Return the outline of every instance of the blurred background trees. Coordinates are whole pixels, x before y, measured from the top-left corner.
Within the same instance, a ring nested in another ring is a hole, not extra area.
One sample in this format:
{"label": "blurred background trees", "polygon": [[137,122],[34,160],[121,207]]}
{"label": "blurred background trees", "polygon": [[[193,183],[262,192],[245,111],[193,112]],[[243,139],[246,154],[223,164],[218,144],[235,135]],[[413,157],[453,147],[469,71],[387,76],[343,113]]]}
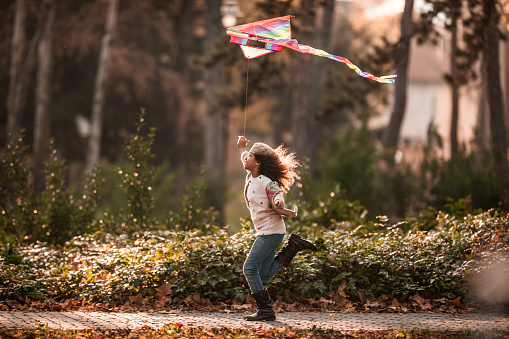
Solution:
{"label": "blurred background trees", "polygon": [[[155,206],[159,212],[177,207],[186,185],[197,179],[203,165],[208,188],[205,204],[220,211],[220,224],[238,224],[238,218],[247,215],[242,199],[243,175],[235,144],[237,135],[242,134],[246,112],[248,139],[276,145],[282,142],[296,152],[302,162],[310,161],[309,176],[316,194],[329,195],[332,187],[339,183],[347,198],[366,206],[370,220],[383,213],[399,220],[430,205],[442,208],[449,197],[459,199],[471,196],[473,206],[508,208],[507,128],[509,124],[507,102],[509,58],[508,45],[502,38],[507,35],[508,1],[481,0],[475,1],[386,1],[296,0],[268,1],[149,0],[140,2],[117,0],[63,1],[45,0],[11,0],[0,3],[3,21],[0,27],[0,142],[2,159],[7,153],[6,143],[17,139],[24,128],[33,170],[30,178],[36,193],[44,190],[44,161],[50,159],[50,138],[54,137],[54,147],[68,163],[65,184],[81,189],[94,166],[99,163],[106,179],[101,208],[114,207],[122,193],[115,179],[116,166],[123,161],[122,150],[134,131],[140,106],[146,111],[144,124],[156,127],[150,164],[162,169],[154,179]],[[377,75],[400,73],[396,85],[378,84],[360,77],[343,64],[287,50],[249,61],[249,65],[237,46],[230,43],[223,24],[226,14],[232,14],[238,24],[292,14],[292,35],[300,42],[352,60],[361,69]],[[446,84],[420,88],[432,71],[416,62],[423,54],[420,46],[432,46],[435,56],[442,53],[446,62],[432,70]],[[413,120],[425,133],[409,140],[407,124]],[[431,91],[446,92],[449,98],[444,105],[438,97],[414,99]],[[461,98],[475,100],[475,109],[464,104]],[[430,119],[424,120],[427,105],[433,105]],[[467,128],[462,123],[468,116],[476,122]]]}

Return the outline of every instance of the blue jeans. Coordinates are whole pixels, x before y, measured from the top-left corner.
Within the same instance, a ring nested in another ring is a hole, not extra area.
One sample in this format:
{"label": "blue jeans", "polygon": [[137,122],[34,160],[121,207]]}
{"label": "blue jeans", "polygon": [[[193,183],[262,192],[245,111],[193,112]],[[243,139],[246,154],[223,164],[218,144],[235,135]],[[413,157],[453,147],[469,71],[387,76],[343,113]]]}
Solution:
{"label": "blue jeans", "polygon": [[284,234],[274,234],[272,235],[264,235],[258,236],[254,242],[243,267],[243,271],[250,287],[252,293],[255,294],[264,290],[262,281],[272,278],[282,266],[280,263],[274,260],[277,248],[280,245],[284,238]]}

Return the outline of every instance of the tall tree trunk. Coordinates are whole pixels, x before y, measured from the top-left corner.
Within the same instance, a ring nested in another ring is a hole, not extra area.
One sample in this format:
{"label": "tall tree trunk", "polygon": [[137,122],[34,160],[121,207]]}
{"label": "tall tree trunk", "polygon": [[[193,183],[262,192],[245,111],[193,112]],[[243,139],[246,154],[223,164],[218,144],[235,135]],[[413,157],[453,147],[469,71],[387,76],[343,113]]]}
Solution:
{"label": "tall tree trunk", "polygon": [[33,153],[34,185],[35,192],[39,193],[43,191],[45,182],[44,177],[44,170],[43,166],[44,160],[48,158],[49,151],[50,125],[51,78],[52,70],[52,33],[55,14],[55,5],[54,0],[44,0],[44,18],[42,32],[38,48],[38,64],[36,90],[36,104],[34,128]]}
{"label": "tall tree trunk", "polygon": [[[224,175],[224,171],[226,159],[226,154],[225,143],[227,130],[226,117],[226,112],[218,103],[216,99],[217,92],[220,88],[222,84],[222,65],[218,60],[214,60],[211,66],[206,69],[205,74],[205,95],[206,107],[204,133],[205,131],[204,146],[204,151],[206,175],[209,185],[210,192],[209,197],[214,206],[219,210],[221,219],[220,223],[223,224],[223,205],[225,200]],[[207,0],[205,3],[205,24],[207,31],[203,47],[205,53],[213,55],[214,50],[218,48],[219,38],[223,37],[224,31],[221,22],[220,8],[221,4],[221,0]]]}
{"label": "tall tree trunk", "polygon": [[479,161],[478,165],[482,165],[482,156],[489,148],[490,141],[491,137],[490,134],[489,121],[488,108],[487,95],[488,97],[487,88],[487,81],[485,72],[481,72],[479,83],[480,86],[478,104],[477,130],[476,141],[476,157]]}
{"label": "tall tree trunk", "polygon": [[[325,65],[323,60],[312,55],[302,54],[294,56],[292,67],[291,110],[291,115],[292,149],[296,152],[299,159],[307,158],[313,160],[314,151],[316,147],[316,131],[317,127],[316,114],[318,107],[320,92],[320,80]],[[319,10],[317,15],[316,5],[314,0],[303,0],[301,4],[300,24],[301,28],[299,36],[304,41],[311,46],[322,49],[327,50],[329,44],[334,2],[328,0]]]}
{"label": "tall tree trunk", "polygon": [[[189,66],[189,61],[196,50],[196,39],[188,33],[193,31],[193,19],[195,15],[195,0],[187,0],[182,2],[180,11],[175,20],[175,31],[177,36],[189,36],[187,39],[177,39],[178,47],[178,51],[176,59],[176,70],[181,73],[183,81],[183,87],[193,83],[198,79],[193,79],[193,72]],[[189,114],[177,114],[177,138],[176,138],[179,148],[183,148],[183,152],[188,152],[184,148],[188,141],[186,137],[186,125],[190,118]]]}
{"label": "tall tree trunk", "polygon": [[22,87],[21,88],[22,80],[22,67],[24,58],[25,42],[26,39],[25,34],[26,0],[17,0],[16,3],[14,23],[11,50],[11,58],[9,90],[7,101],[7,130],[9,134],[8,139],[10,141],[15,140],[19,134],[20,128],[21,101]]}
{"label": "tall tree trunk", "polygon": [[92,107],[91,132],[89,138],[86,163],[85,168],[85,173],[90,174],[95,166],[99,161],[102,136],[102,130],[104,110],[105,92],[105,85],[108,74],[108,63],[111,52],[112,41],[117,22],[119,2],[119,0],[109,0],[108,5],[104,36],[103,36],[100,54],[96,76]]}
{"label": "tall tree trunk", "polygon": [[459,86],[457,76],[457,65],[456,61],[457,45],[457,23],[455,18],[452,18],[451,37],[451,74],[452,106],[451,118],[450,135],[450,143],[451,158],[457,154],[458,150],[458,137],[459,99]]}
{"label": "tall tree trunk", "polygon": [[[505,113],[506,131],[509,130],[509,40],[506,39],[503,43],[504,49],[504,61],[503,65],[505,74],[504,79],[505,77],[505,83],[503,87],[505,88],[505,94],[504,96],[505,100],[504,105],[505,103]],[[506,32],[506,34],[509,33],[509,32]]]}
{"label": "tall tree trunk", "polygon": [[487,20],[484,41],[485,47],[484,51],[485,55],[484,61],[488,90],[488,99],[490,115],[490,121],[491,135],[494,155],[497,165],[499,173],[507,173],[508,169],[507,150],[507,140],[504,116],[505,112],[500,77],[499,42],[499,34],[497,28],[499,20],[494,0],[483,0],[483,11]]}
{"label": "tall tree trunk", "polygon": [[407,86],[407,74],[410,51],[410,46],[412,34],[412,16],[414,0],[405,0],[405,5],[403,14],[401,20],[401,34],[396,59],[396,70],[398,78],[395,84],[395,101],[389,124],[386,129],[384,137],[383,143],[386,148],[395,149],[397,146],[401,127],[404,116],[406,106]]}

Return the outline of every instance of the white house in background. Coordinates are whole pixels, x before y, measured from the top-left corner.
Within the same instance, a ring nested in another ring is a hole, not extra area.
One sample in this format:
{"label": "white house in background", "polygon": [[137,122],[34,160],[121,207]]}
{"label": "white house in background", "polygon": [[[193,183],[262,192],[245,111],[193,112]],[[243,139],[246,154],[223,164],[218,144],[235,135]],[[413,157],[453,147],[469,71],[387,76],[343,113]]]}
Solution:
{"label": "white house in background", "polygon": [[[450,156],[450,136],[452,101],[451,87],[445,80],[445,74],[450,72],[450,50],[448,44],[439,44],[435,46],[430,44],[419,45],[414,42],[411,48],[408,73],[407,100],[405,114],[400,133],[401,147],[409,146],[426,141],[428,126],[432,123],[443,140],[445,158]],[[474,130],[477,124],[477,116],[479,104],[479,85],[470,84],[461,87],[459,94],[458,139],[459,143],[468,143],[474,137]]]}
{"label": "white house in background", "polygon": [[[403,153],[404,161],[411,162],[420,158],[416,150],[420,150],[422,145],[427,141],[428,127],[432,124],[443,140],[443,156],[447,158],[450,156],[450,135],[452,100],[451,88],[445,79],[445,74],[450,72],[450,47],[445,43],[436,45],[428,44],[418,45],[414,40],[411,47],[408,70],[407,97],[405,113],[400,132],[400,141],[399,146]],[[474,136],[474,130],[477,124],[479,101],[479,84],[471,84],[460,87],[459,103],[458,138],[459,143],[468,143]],[[371,127],[382,127],[387,126],[392,112],[393,104],[391,102],[383,114],[371,122]]]}

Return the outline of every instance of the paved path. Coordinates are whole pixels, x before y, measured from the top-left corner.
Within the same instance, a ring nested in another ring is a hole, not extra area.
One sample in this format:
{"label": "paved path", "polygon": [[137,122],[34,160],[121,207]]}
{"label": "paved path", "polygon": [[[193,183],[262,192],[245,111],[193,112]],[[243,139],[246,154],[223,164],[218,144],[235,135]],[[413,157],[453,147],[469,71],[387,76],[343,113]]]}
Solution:
{"label": "paved path", "polygon": [[[348,331],[363,329],[377,330],[392,329],[411,329],[415,328],[433,330],[490,330],[494,329],[503,330],[509,330],[509,313],[472,313],[457,315],[438,313],[408,313],[404,314],[388,313],[345,314],[312,312],[284,312],[277,314],[277,321],[264,322],[264,327],[291,327],[297,329],[310,329],[314,327],[325,329]],[[244,321],[242,313],[205,313],[177,312],[155,313],[79,312],[9,312],[1,311],[0,316],[0,328],[28,328],[40,325],[62,329],[117,328],[133,328],[147,326],[154,328],[158,328],[166,324],[177,323],[193,327],[213,328],[230,327],[234,328],[245,327],[259,327],[261,323]]]}

